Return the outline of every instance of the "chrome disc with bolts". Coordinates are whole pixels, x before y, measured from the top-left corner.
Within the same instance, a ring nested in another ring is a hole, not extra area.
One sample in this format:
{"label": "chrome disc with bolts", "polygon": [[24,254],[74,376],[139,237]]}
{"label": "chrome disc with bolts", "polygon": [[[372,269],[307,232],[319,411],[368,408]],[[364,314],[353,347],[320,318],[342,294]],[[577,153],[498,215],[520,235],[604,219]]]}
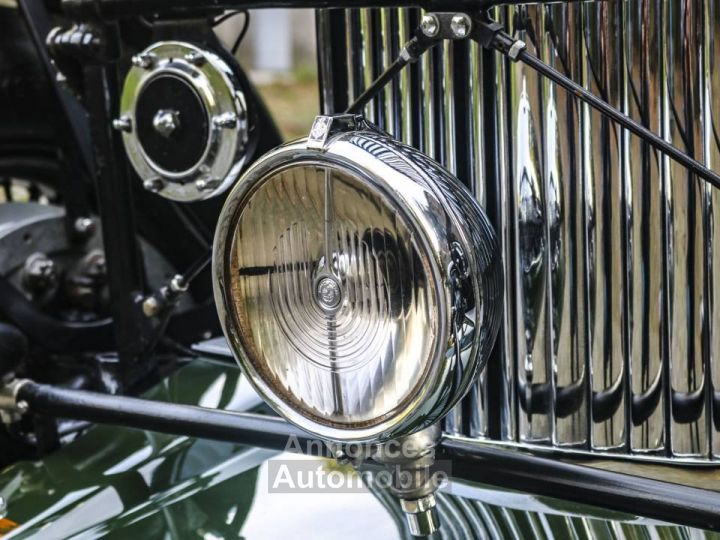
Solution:
{"label": "chrome disc with bolts", "polygon": [[128,157],[147,190],[169,199],[185,202],[207,199],[223,192],[235,182],[246,161],[245,151],[248,139],[248,117],[244,95],[231,67],[214,52],[183,42],[168,41],[155,43],[132,58],[132,66],[125,79],[121,100],[119,117],[113,121],[113,127],[121,132]]}

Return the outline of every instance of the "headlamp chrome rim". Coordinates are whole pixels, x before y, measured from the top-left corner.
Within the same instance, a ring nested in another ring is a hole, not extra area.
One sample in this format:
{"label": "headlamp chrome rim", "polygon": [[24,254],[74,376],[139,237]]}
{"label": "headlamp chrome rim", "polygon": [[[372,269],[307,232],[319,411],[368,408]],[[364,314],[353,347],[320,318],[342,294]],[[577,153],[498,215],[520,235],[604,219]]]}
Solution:
{"label": "headlamp chrome rim", "polygon": [[[460,398],[454,385],[466,388],[481,368],[478,343],[474,340],[465,362],[469,369],[463,371],[455,356],[448,357],[447,351],[452,331],[451,324],[452,287],[446,278],[451,260],[449,253],[438,248],[444,239],[429,237],[434,225],[427,222],[428,216],[432,217],[427,208],[420,208],[420,200],[413,200],[411,182],[418,188],[417,180],[423,171],[415,167],[412,173],[404,172],[407,178],[404,192],[398,191],[387,178],[391,167],[381,160],[363,160],[361,154],[367,153],[351,137],[360,137],[374,144],[382,144],[390,140],[375,132],[356,132],[338,137],[322,153],[307,149],[303,141],[282,146],[258,160],[246,173],[229,195],[217,226],[213,262],[213,273],[216,301],[223,329],[237,360],[255,388],[276,411],[295,424],[325,439],[342,442],[372,442],[391,439],[428,426],[444,415]],[[246,352],[238,328],[228,288],[230,267],[228,259],[231,252],[236,226],[245,202],[262,182],[282,170],[307,165],[323,167],[336,167],[370,183],[374,193],[380,193],[391,201],[392,207],[402,212],[421,240],[422,250],[430,265],[437,301],[439,328],[432,355],[421,378],[423,384],[389,417],[368,426],[340,427],[316,418],[285,400],[258,371]],[[483,303],[493,299],[481,298],[479,282],[472,282],[474,302],[480,312],[485,309]],[[436,198],[443,196],[425,185],[418,193]],[[470,245],[456,222],[453,226],[461,242]],[[444,219],[449,222],[457,219],[445,215]],[[385,150],[395,151],[390,145]]]}

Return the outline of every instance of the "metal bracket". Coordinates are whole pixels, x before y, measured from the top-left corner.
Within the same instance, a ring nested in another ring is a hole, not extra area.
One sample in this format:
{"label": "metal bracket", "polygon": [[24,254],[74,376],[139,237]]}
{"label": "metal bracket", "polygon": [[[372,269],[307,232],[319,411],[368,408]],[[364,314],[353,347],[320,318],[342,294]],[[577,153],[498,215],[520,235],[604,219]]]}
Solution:
{"label": "metal bracket", "polygon": [[26,379],[15,379],[0,388],[0,422],[4,424],[9,424],[17,422],[20,418],[29,408],[27,402],[23,401],[18,401],[17,397],[21,388],[30,381]]}
{"label": "metal bracket", "polygon": [[364,121],[362,116],[353,114],[341,114],[339,115],[327,116],[321,115],[316,117],[311,128],[306,145],[306,149],[322,151],[325,147],[331,136],[339,133],[356,130],[364,127]]}

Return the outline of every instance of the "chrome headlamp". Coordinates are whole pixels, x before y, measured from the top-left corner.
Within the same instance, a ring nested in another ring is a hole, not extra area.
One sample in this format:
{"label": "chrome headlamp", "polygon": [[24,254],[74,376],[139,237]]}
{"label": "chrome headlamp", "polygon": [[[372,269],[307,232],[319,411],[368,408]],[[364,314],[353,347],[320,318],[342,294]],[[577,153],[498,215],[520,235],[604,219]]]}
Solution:
{"label": "chrome headlamp", "polygon": [[486,215],[464,187],[441,166],[419,152],[367,127],[355,117],[318,117],[309,138],[280,147],[257,161],[230,193],[221,215],[215,239],[213,260],[215,295],[224,331],[242,369],[262,396],[285,418],[308,431],[331,441],[382,441],[420,430],[438,421],[461,398],[486,361],[498,329],[501,281],[496,239]]}

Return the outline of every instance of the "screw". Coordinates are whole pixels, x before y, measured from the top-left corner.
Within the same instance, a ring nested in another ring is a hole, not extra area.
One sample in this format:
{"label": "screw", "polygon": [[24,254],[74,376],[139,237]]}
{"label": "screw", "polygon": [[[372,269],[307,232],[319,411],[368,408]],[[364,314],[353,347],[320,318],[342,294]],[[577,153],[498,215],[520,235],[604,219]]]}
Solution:
{"label": "screw", "polygon": [[424,35],[428,37],[435,37],[439,32],[440,27],[438,19],[436,15],[432,14],[427,14],[422,17],[421,23],[421,28]]}
{"label": "screw", "polygon": [[192,51],[187,53],[184,57],[186,61],[196,66],[201,66],[205,64],[207,60],[205,56],[201,53],[197,51]]}
{"label": "screw", "polygon": [[144,69],[150,69],[155,63],[156,58],[155,55],[148,53],[140,53],[132,57],[131,61],[134,66]]}
{"label": "screw", "polygon": [[159,178],[155,178],[151,179],[143,181],[143,187],[147,190],[154,193],[158,192],[163,189],[164,185],[165,185],[164,181]]}
{"label": "screw", "polygon": [[126,132],[132,132],[132,122],[129,116],[124,115],[113,120],[112,125],[115,130]]}
{"label": "screw", "polygon": [[142,306],[142,310],[145,316],[149,318],[155,317],[159,313],[160,309],[160,304],[157,299],[153,296],[149,296],[144,299]]}
{"label": "screw", "polygon": [[462,39],[467,37],[471,31],[472,25],[471,21],[468,15],[463,13],[458,13],[452,17],[451,22],[451,29],[455,38]]}
{"label": "screw", "polygon": [[213,124],[218,127],[225,128],[235,128],[237,124],[238,118],[236,114],[232,112],[227,112],[219,115],[213,118]]}

